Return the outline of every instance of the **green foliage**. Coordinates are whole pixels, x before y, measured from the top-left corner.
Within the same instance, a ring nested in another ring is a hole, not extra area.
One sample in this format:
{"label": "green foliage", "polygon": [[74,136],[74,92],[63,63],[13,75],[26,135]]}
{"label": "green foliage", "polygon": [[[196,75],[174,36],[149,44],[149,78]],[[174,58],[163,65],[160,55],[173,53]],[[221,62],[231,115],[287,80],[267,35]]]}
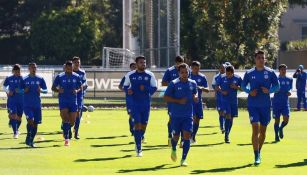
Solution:
{"label": "green foliage", "polygon": [[286,45],[286,51],[298,51],[307,50],[307,39],[304,40],[294,41],[287,42],[285,45]]}
{"label": "green foliage", "polygon": [[[208,0],[194,0],[188,2],[186,1],[182,2],[182,25],[181,30],[183,35],[181,42],[183,47],[183,51],[189,59],[201,61],[205,68],[210,68],[215,67],[223,61],[231,61],[237,67],[251,66],[253,63],[253,54],[256,49],[262,49],[267,50],[268,64],[272,64],[277,56],[277,52],[279,48],[279,42],[277,34],[281,15],[287,9],[287,1],[283,0],[272,2],[269,0],[252,0],[254,1],[238,0],[212,1]],[[187,20],[187,14],[193,15],[193,20]]]}

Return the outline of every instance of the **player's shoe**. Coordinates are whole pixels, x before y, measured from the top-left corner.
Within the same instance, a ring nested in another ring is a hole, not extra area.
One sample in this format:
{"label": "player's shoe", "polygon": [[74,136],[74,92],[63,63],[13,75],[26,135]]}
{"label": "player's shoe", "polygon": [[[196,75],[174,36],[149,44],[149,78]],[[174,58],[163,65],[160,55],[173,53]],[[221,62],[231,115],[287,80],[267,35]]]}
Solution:
{"label": "player's shoe", "polygon": [[31,146],[31,141],[30,137],[27,136],[25,142],[25,143],[27,146]]}
{"label": "player's shoe", "polygon": [[69,146],[70,145],[69,140],[70,139],[65,139],[64,146]]}
{"label": "player's shoe", "polygon": [[284,138],[283,129],[281,127],[279,130],[279,135],[280,139],[283,139]]}
{"label": "player's shoe", "polygon": [[195,138],[191,138],[190,140],[191,144],[196,144],[197,143]]}
{"label": "player's shoe", "polygon": [[188,165],[189,164],[185,161],[187,160],[182,159],[180,165],[181,166],[187,167]]}
{"label": "player's shoe", "polygon": [[225,129],[221,129],[221,133],[224,134],[225,133]]}
{"label": "player's shoe", "polygon": [[30,147],[32,148],[36,148],[36,144],[35,146],[34,142],[31,142]]}
{"label": "player's shoe", "polygon": [[177,160],[177,155],[176,150],[171,150],[171,158],[173,162],[176,162]]}
{"label": "player's shoe", "polygon": [[183,148],[183,146],[184,142],[182,141],[180,141],[180,146],[178,147]]}
{"label": "player's shoe", "polygon": [[14,139],[18,139],[19,137],[19,133],[18,132],[14,134],[13,137]]}
{"label": "player's shoe", "polygon": [[142,151],[143,150],[139,150],[138,152],[137,150],[136,157],[142,157],[143,156]]}
{"label": "player's shoe", "polygon": [[254,165],[256,166],[260,165],[261,161],[260,153],[259,155],[255,157],[255,160]]}
{"label": "player's shoe", "polygon": [[142,143],[145,144],[147,143],[147,139],[146,141],[145,137],[142,138]]}
{"label": "player's shoe", "polygon": [[168,146],[171,147],[172,145],[171,141],[172,139],[173,138],[168,138]]}
{"label": "player's shoe", "polygon": [[79,134],[75,133],[74,136],[75,139],[79,140],[80,139]]}
{"label": "player's shoe", "polygon": [[225,135],[225,143],[229,143],[228,144],[230,143],[229,136],[227,135]]}

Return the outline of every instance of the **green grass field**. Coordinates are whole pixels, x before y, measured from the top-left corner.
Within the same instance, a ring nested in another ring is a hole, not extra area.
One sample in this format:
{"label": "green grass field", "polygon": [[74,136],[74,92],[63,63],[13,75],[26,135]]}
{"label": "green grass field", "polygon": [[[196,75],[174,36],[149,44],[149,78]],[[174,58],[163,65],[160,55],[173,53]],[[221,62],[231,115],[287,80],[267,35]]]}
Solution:
{"label": "green grass field", "polygon": [[[268,128],[266,143],[262,151],[262,164],[258,167],[252,166],[253,160],[253,153],[250,139],[251,129],[246,111],[240,111],[240,117],[235,120],[231,135],[231,144],[223,144],[223,136],[219,131],[216,111],[210,110],[205,112],[206,117],[202,121],[197,139],[198,143],[191,147],[188,157],[189,167],[179,167],[179,162],[172,162],[170,158],[170,148],[166,146],[167,138],[167,131],[166,127],[167,117],[165,110],[156,110],[152,111],[146,136],[148,143],[143,146],[143,158],[135,158],[134,145],[130,143],[133,138],[129,135],[127,117],[125,110],[98,110],[92,113],[85,113],[82,123],[80,132],[81,140],[72,140],[70,147],[64,147],[62,136],[60,132],[60,121],[59,112],[55,110],[43,110],[43,123],[40,127],[36,140],[38,148],[34,149],[27,148],[24,144],[25,134],[25,121],[21,127],[22,136],[17,140],[12,139],[11,129],[7,125],[7,114],[5,110],[0,110],[0,174],[26,175],[69,174],[78,175],[84,174],[88,175],[93,174],[170,174],[228,174],[245,175],[254,174],[281,175],[307,175],[307,127],[306,112],[292,112],[290,123],[285,129],[285,139],[278,143],[273,143],[274,136],[272,121]],[[182,150],[178,149],[180,154]]]}

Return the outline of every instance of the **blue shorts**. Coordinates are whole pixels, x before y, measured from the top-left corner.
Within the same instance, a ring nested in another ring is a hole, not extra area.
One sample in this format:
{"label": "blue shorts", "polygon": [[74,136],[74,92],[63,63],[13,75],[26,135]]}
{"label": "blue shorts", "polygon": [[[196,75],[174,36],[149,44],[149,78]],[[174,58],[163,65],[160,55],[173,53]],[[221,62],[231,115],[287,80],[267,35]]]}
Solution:
{"label": "blue shorts", "polygon": [[25,107],[24,110],[25,116],[26,114],[26,119],[29,120],[34,120],[34,123],[37,124],[41,124],[42,122],[42,111],[40,107]]}
{"label": "blue shorts", "polygon": [[235,104],[232,104],[228,102],[226,102],[224,101],[222,106],[222,110],[226,115],[230,115],[232,118],[237,117],[238,117],[238,105],[234,103]]}
{"label": "blue shorts", "polygon": [[248,107],[248,110],[250,118],[250,122],[252,123],[256,123],[260,122],[261,125],[266,126],[270,123],[271,117],[270,107]]}
{"label": "blue shorts", "polygon": [[202,102],[198,102],[200,103],[194,103],[193,106],[193,116],[194,116],[200,119],[203,119],[203,107]]}
{"label": "blue shorts", "polygon": [[71,112],[77,112],[78,110],[78,106],[77,102],[59,102],[59,108],[60,110],[64,109],[68,109],[70,113]]}
{"label": "blue shorts", "polygon": [[133,105],[131,113],[132,115],[133,120],[135,124],[140,123],[144,125],[146,125],[148,123],[150,111],[150,106]]}
{"label": "blue shorts", "polygon": [[193,132],[193,118],[191,117],[192,118],[186,117],[172,117],[171,119],[171,123],[172,133],[175,135],[179,135],[181,131]]}
{"label": "blue shorts", "polygon": [[286,116],[290,117],[288,116],[290,116],[290,107],[288,105],[284,106],[273,105],[273,116],[274,120],[276,118],[280,118],[281,115]]}
{"label": "blue shorts", "polygon": [[8,103],[7,104],[7,109],[9,114],[17,114],[17,116],[22,116],[23,112],[23,103],[17,102],[18,103],[12,102]]}
{"label": "blue shorts", "polygon": [[126,109],[128,114],[130,115],[132,110],[132,104],[126,101]]}

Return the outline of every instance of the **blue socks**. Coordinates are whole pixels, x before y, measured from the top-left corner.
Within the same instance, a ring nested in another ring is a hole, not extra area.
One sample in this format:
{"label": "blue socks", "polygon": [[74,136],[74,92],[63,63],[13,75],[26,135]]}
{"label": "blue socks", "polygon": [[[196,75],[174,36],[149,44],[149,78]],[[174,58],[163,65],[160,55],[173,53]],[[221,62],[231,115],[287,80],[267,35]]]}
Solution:
{"label": "blue socks", "polygon": [[17,132],[21,124],[21,121],[16,120],[17,122]]}
{"label": "blue socks", "polygon": [[31,134],[32,139],[32,143],[37,133],[37,126],[36,126],[32,128],[32,134],[31,132],[32,136]]}
{"label": "blue socks", "polygon": [[231,119],[226,119],[225,122],[225,133],[227,136],[230,132]]}
{"label": "blue socks", "polygon": [[129,120],[129,126],[130,132],[133,136],[134,134],[134,123],[132,117],[130,117]]}
{"label": "blue socks", "polygon": [[135,142],[137,150],[137,151],[141,151],[141,145],[142,135],[142,131],[140,130],[135,130],[134,134]]}
{"label": "blue socks", "polygon": [[176,147],[178,143],[178,141],[175,141],[172,137],[171,142],[172,146],[172,150],[176,150]]}
{"label": "blue socks", "polygon": [[195,137],[199,128],[199,123],[193,123],[193,131],[192,136],[195,141]]}
{"label": "blue socks", "polygon": [[168,138],[172,138],[172,132],[171,123],[169,121],[167,125],[168,129]]}
{"label": "blue socks", "polygon": [[81,116],[78,116],[76,119],[74,127],[75,133],[76,134],[78,134],[79,126],[80,126]]}
{"label": "blue socks", "polygon": [[66,139],[69,139],[69,131],[71,130],[71,126],[70,123],[63,123],[62,127],[63,125],[62,129],[63,127],[63,131],[64,137]]}
{"label": "blue socks", "polygon": [[18,122],[17,124],[18,121],[14,119],[12,119],[11,122],[11,124],[13,131],[14,134],[17,134],[18,130]]}
{"label": "blue socks", "polygon": [[259,157],[260,153],[260,151],[256,150],[258,151],[254,151],[255,160],[256,159]]}
{"label": "blue socks", "polygon": [[279,124],[274,124],[275,137],[276,136],[277,138],[279,129]]}
{"label": "blue socks", "polygon": [[182,160],[185,160],[189,151],[190,147],[190,140],[184,140],[183,143],[184,141],[183,146]]}
{"label": "blue socks", "polygon": [[224,126],[225,122],[225,118],[224,117],[220,115],[219,117],[220,129],[223,130],[226,128]]}

